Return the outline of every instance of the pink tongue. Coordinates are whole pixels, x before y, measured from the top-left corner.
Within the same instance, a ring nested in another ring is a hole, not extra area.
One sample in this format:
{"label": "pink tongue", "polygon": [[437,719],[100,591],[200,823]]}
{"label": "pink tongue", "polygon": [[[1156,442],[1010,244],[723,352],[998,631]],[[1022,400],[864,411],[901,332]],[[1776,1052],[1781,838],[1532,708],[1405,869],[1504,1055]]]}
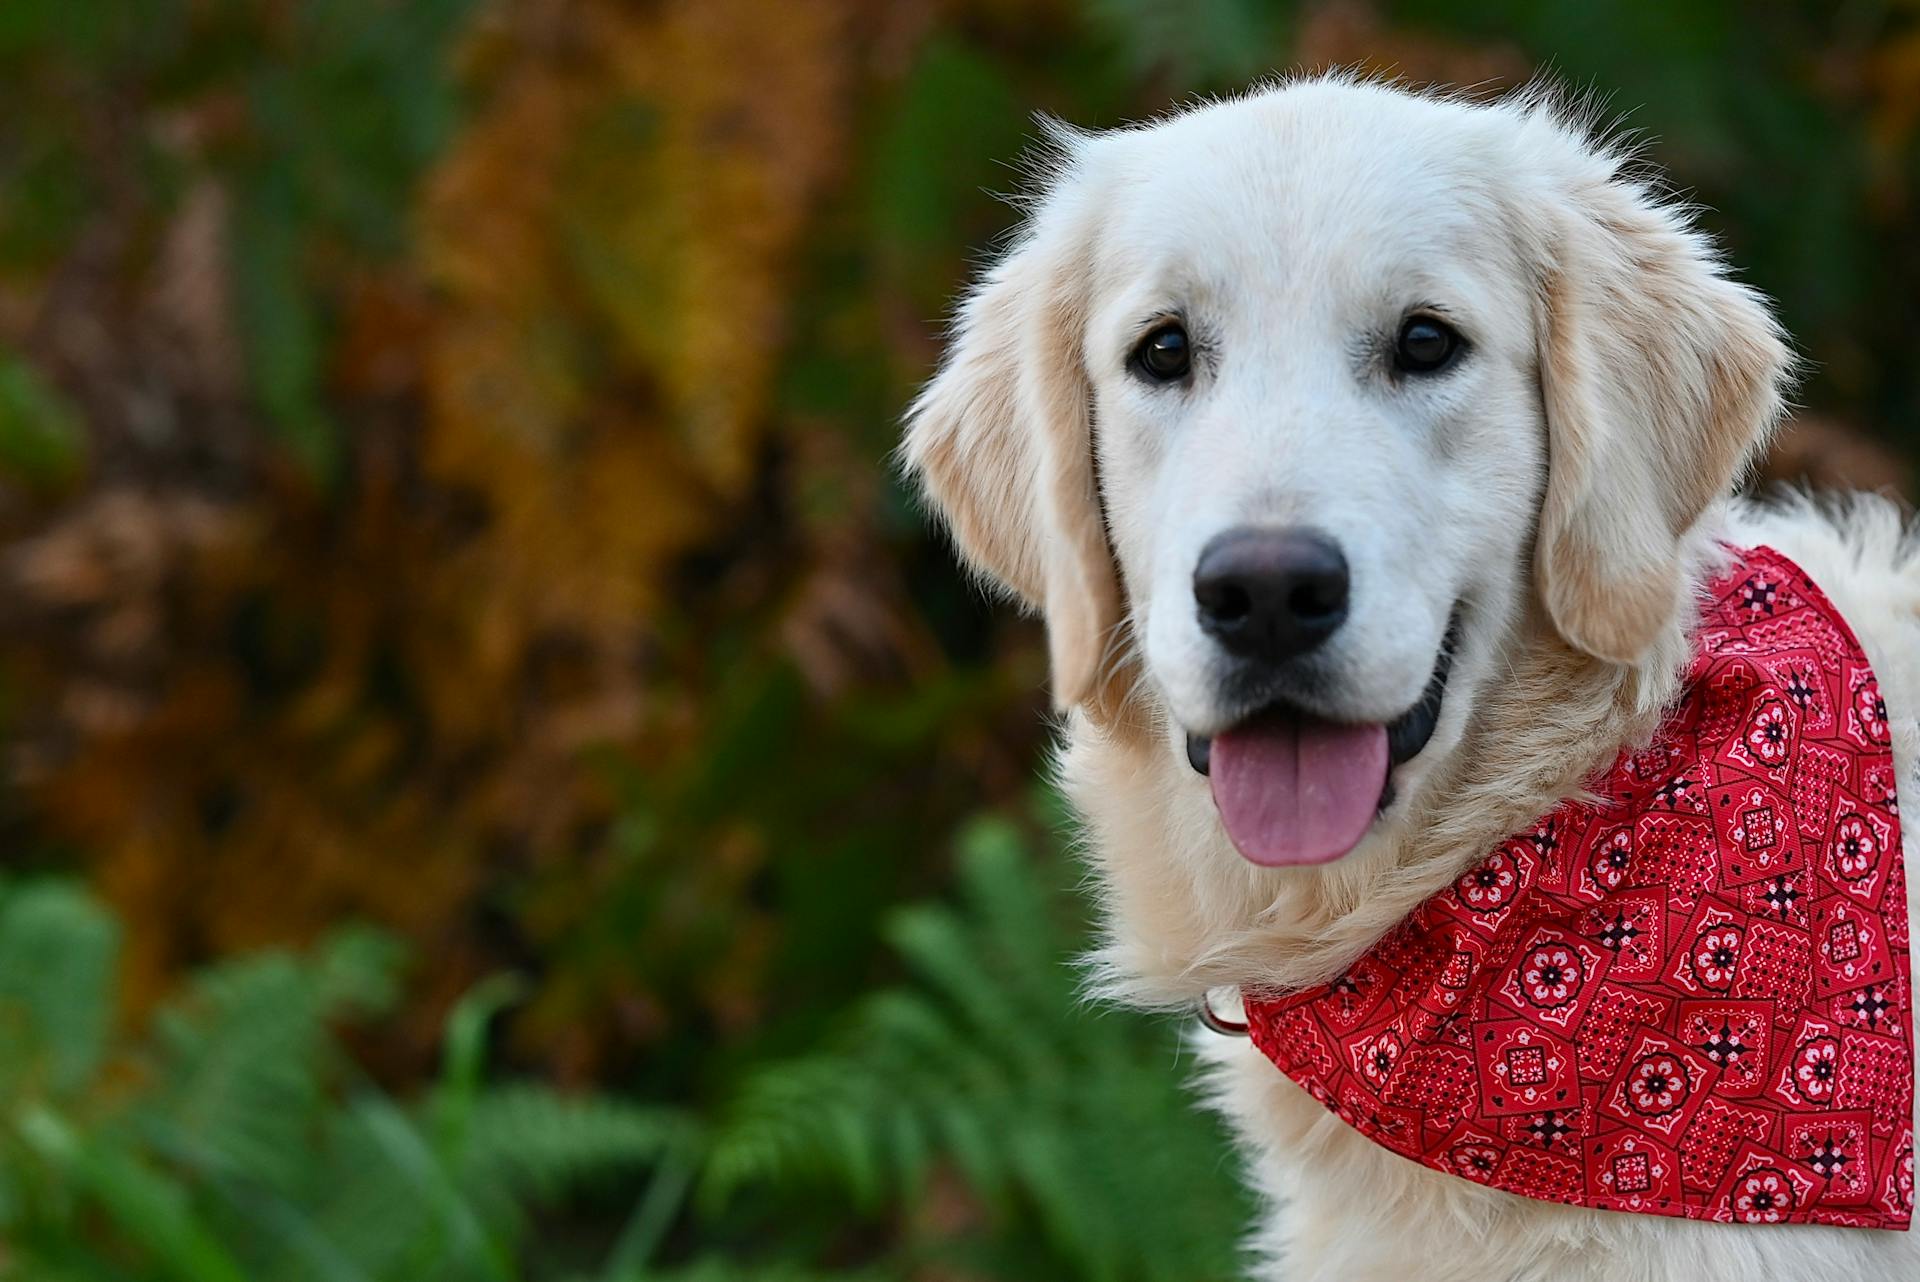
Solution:
{"label": "pink tongue", "polygon": [[1388,768],[1387,734],[1382,725],[1350,726],[1297,717],[1274,716],[1225,731],[1212,740],[1208,764],[1212,796],[1231,841],[1244,857],[1260,866],[1320,864],[1339,858],[1360,841],[1376,815]]}

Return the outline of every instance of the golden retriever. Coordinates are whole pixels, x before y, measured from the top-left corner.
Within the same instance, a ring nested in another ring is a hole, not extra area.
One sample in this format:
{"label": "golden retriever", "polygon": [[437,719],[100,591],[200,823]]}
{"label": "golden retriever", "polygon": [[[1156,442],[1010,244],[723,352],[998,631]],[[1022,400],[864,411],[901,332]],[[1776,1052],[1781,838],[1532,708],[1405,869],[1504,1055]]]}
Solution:
{"label": "golden retriever", "polygon": [[[911,409],[901,454],[972,567],[1044,615],[1064,738],[1059,774],[1084,823],[1105,906],[1106,939],[1094,959],[1101,993],[1147,1006],[1231,1008],[1235,991],[1323,985],[1404,918],[1650,733],[1684,677],[1699,586],[1731,545],[1771,544],[1804,567],[1860,635],[1890,705],[1901,794],[1911,804],[1920,707],[1920,558],[1897,510],[1879,498],[1753,506],[1728,495],[1778,417],[1793,358],[1763,298],[1731,277],[1686,210],[1546,93],[1481,104],[1337,75],[1296,81],[1098,135],[1055,126],[1023,232],[960,307],[945,362]],[[1920,1250],[1909,1233],[1788,1225],[1752,1228],[1564,1206],[1486,1188],[1398,1157],[1336,1119],[1244,1041],[1199,1033],[1212,1098],[1234,1126],[1270,1208],[1256,1234],[1254,1267],[1293,1282],[1920,1279]],[[1247,730],[1276,705],[1321,727],[1311,745]]]}

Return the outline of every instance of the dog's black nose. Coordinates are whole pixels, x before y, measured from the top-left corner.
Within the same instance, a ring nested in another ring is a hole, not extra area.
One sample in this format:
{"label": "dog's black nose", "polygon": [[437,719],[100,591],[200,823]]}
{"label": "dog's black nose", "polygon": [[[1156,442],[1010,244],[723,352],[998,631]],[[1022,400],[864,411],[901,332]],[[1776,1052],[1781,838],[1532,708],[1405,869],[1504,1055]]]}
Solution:
{"label": "dog's black nose", "polygon": [[1347,617],[1350,571],[1340,548],[1322,533],[1299,527],[1276,529],[1241,527],[1219,534],[1203,549],[1193,578],[1201,627],[1235,655],[1275,664],[1311,651],[1327,639]]}

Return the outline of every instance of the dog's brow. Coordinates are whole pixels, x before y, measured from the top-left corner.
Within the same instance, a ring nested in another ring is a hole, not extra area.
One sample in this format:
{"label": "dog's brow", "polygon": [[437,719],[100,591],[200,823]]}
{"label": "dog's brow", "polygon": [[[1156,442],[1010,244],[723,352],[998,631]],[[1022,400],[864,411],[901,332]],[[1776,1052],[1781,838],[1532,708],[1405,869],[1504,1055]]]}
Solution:
{"label": "dog's brow", "polygon": [[1176,306],[1166,306],[1145,313],[1131,325],[1130,333],[1136,338],[1143,337],[1154,328],[1170,321],[1176,321],[1186,325],[1187,317],[1183,309]]}

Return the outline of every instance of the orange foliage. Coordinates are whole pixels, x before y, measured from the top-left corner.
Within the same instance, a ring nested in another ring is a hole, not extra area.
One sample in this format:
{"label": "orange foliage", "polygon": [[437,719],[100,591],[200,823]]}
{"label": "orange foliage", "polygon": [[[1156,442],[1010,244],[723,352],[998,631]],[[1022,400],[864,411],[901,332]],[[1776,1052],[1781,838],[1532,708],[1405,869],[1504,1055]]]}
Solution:
{"label": "orange foliage", "polygon": [[[130,996],[142,1004],[187,960],[312,934],[343,916],[368,915],[422,940],[429,1006],[457,992],[498,950],[475,936],[488,912],[512,911],[517,931],[565,933],[612,874],[593,870],[618,802],[590,750],[611,745],[641,770],[672,760],[699,719],[662,655],[693,638],[661,635],[664,618],[725,585],[690,581],[683,559],[743,523],[766,479],[771,387],[791,317],[796,256],[813,210],[844,169],[864,41],[885,36],[884,0],[812,0],[782,7],[778,22],[749,0],[691,0],[645,7],[614,0],[529,0],[488,10],[459,56],[475,105],[471,119],[422,186],[414,266],[345,272],[326,383],[360,436],[343,509],[266,461],[266,490],[225,496],[140,485],[112,488],[16,546],[11,576],[45,614],[47,643],[14,668],[18,685],[55,691],[20,738],[29,800],[55,839],[79,847],[132,922]],[[227,189],[208,175],[172,217],[161,268],[139,286],[207,367],[194,374],[204,395],[234,397],[236,338],[219,283]],[[821,644],[820,612],[853,619],[856,648],[927,647],[868,582],[848,589],[871,501],[827,531],[830,540],[775,634],[823,686],[848,682],[843,643]],[[626,1003],[628,1032],[642,1036],[662,1018],[639,975],[561,979],[546,996],[566,1016],[535,1024],[586,1043],[547,1049],[574,1063],[594,1052],[573,1020]],[[707,899],[735,894],[765,856],[764,836],[722,829],[691,876]],[[750,925],[710,963],[708,988],[721,1021],[767,946]],[[545,859],[589,861],[518,908],[475,901],[499,890],[498,869]],[[96,678],[69,649],[80,616],[83,651],[113,670]]]}

